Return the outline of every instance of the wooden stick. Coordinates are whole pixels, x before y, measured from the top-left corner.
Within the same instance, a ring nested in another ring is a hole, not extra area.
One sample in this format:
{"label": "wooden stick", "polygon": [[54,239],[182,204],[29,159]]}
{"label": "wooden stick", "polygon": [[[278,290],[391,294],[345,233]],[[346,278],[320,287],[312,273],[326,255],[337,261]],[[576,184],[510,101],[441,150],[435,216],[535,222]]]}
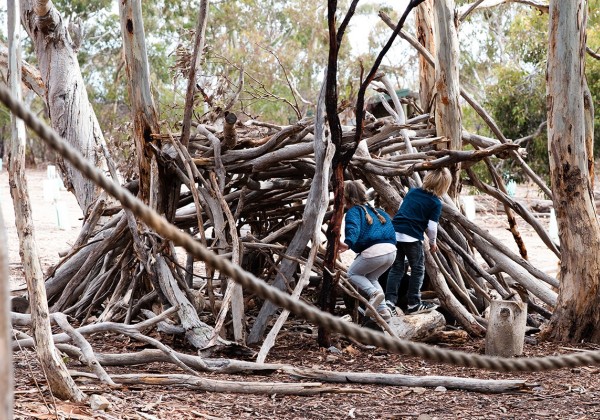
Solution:
{"label": "wooden stick", "polygon": [[529,384],[524,380],[491,380],[445,376],[413,376],[397,374],[374,373],[364,372],[335,372],[313,369],[306,369],[296,368],[285,372],[300,379],[311,379],[325,382],[344,383],[376,384],[381,385],[417,387],[434,387],[442,386],[448,389],[454,389],[474,392],[493,393],[513,392],[528,389],[537,385]]}
{"label": "wooden stick", "polygon": [[[267,356],[274,343],[279,332],[288,317],[290,312],[287,310],[283,310],[274,325],[269,332],[262,345],[256,359],[256,363],[264,363]],[[303,289],[309,284],[310,274],[312,266],[318,250],[318,246],[313,246],[311,250],[303,271],[291,296],[294,298],[299,298]],[[312,241],[315,241],[314,236]]]}
{"label": "wooden stick", "polygon": [[80,349],[82,353],[81,361],[93,370],[99,380],[111,386],[117,386],[110,377],[97,360],[91,346],[87,340],[69,324],[65,315],[61,313],[52,313],[52,318],[71,338]]}
{"label": "wooden stick", "polygon": [[[355,388],[326,387],[319,383],[293,383],[271,382],[237,382],[207,379],[189,375],[175,374],[168,375],[164,374],[123,374],[121,375],[113,375],[113,379],[119,384],[136,385],[179,386],[200,391],[223,393],[281,395],[296,395],[301,396],[320,395],[324,393],[345,394],[363,394],[369,392],[364,390]],[[95,378],[91,375],[83,372],[71,372],[71,376],[78,376],[90,378]]]}

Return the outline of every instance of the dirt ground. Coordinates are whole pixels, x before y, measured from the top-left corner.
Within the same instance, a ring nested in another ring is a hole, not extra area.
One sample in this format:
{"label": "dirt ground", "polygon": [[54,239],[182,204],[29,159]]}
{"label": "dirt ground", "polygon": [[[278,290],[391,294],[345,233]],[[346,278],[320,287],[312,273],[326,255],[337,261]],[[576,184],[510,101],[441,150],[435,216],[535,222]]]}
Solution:
{"label": "dirt ground", "polygon": [[[105,412],[92,412],[88,406],[54,400],[48,391],[33,352],[22,350],[14,355],[15,379],[15,397],[14,414],[16,419],[72,418],[77,419],[219,419],[223,418],[298,419],[364,418],[373,419],[600,419],[600,368],[594,366],[537,373],[506,374],[439,364],[401,355],[392,354],[377,348],[363,348],[339,336],[334,336],[334,349],[320,349],[316,343],[316,328],[292,318],[268,357],[267,362],[340,371],[363,371],[421,376],[439,375],[485,379],[523,379],[529,384],[527,391],[497,394],[489,394],[439,388],[423,388],[388,386],[331,385],[348,392],[307,397],[276,395],[249,395],[198,391],[183,387],[131,386],[111,389],[96,382],[77,380],[84,392],[101,394],[110,401],[111,407]],[[74,197],[66,191],[59,191],[59,200],[69,218],[71,226],[58,226],[55,206],[44,198],[44,182],[47,173],[45,169],[27,172],[39,251],[44,270],[58,261],[60,252],[68,249],[77,237],[81,215]],[[7,230],[12,289],[14,294],[23,293],[24,282],[18,251],[18,242],[8,185],[8,177],[5,168],[0,173],[0,205]],[[516,249],[508,231],[503,213],[497,211],[480,197],[476,197],[478,211],[475,222],[492,232],[511,248]],[[557,268],[557,259],[542,243],[532,231],[523,224],[521,228],[533,265],[553,275]],[[553,343],[537,343],[533,340],[526,344],[523,357],[553,355],[600,349],[593,345],[564,345]],[[101,335],[89,338],[97,352],[130,352],[145,348],[142,344],[118,337]],[[269,376],[235,376],[203,374],[206,378],[232,381],[295,382],[293,378],[281,373],[275,373]],[[162,373],[176,373],[180,370],[172,365],[150,364],[126,369],[107,368],[109,373],[143,372]],[[484,350],[483,339],[471,339],[464,343],[437,345],[481,355]],[[533,190],[521,187],[516,191],[519,199],[540,198]],[[166,335],[163,342],[182,352],[194,352]],[[69,368],[83,370],[77,361],[69,361]]]}
{"label": "dirt ground", "polygon": [[[56,202],[52,201],[52,194],[47,193],[52,190],[52,181],[48,180],[46,168],[42,170],[29,170],[26,175],[31,202],[36,241],[41,262],[44,270],[57,263],[59,259],[59,253],[70,249],[70,245],[76,240],[82,223],[82,213],[73,194],[63,189],[55,188]],[[25,286],[19,254],[19,243],[15,224],[14,209],[9,187],[9,178],[5,165],[0,173],[0,206],[5,226],[7,230],[9,258],[11,277],[11,288],[18,289]],[[57,214],[58,210],[65,215],[65,222],[59,227]],[[44,185],[46,185],[46,194],[44,194]]]}

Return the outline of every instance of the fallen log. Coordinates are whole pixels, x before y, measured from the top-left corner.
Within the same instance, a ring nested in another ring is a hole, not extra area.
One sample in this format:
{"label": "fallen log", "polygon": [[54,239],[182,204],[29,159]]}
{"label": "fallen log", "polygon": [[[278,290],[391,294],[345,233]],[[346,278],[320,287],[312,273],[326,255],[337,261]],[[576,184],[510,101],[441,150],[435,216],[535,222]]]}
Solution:
{"label": "fallen log", "polygon": [[317,380],[325,382],[363,384],[374,384],[394,386],[421,387],[435,387],[442,386],[448,389],[454,389],[474,392],[491,393],[496,393],[522,391],[529,390],[537,385],[533,384],[529,384],[524,380],[490,380],[470,378],[451,377],[441,376],[427,376],[421,377],[397,374],[388,374],[365,372],[336,372],[312,369],[302,369],[296,368],[285,372],[299,379],[306,379]]}
{"label": "fallen log", "polygon": [[[111,376],[116,383],[126,385],[146,385],[169,386],[177,386],[200,391],[223,393],[281,395],[288,395],[307,396],[325,394],[365,394],[369,391],[355,388],[347,388],[329,387],[319,383],[294,383],[272,382],[240,382],[206,379],[195,376],[178,374],[164,375],[157,374],[153,375],[147,374],[123,374]],[[70,371],[72,377],[96,378],[95,376],[82,372]]]}
{"label": "fallen log", "polygon": [[[396,374],[387,374],[376,372],[339,372],[316,369],[300,368],[284,364],[268,364],[226,359],[203,359],[206,365],[198,363],[202,359],[197,356],[176,353],[178,359],[197,370],[223,374],[251,374],[268,375],[278,372],[283,372],[294,378],[316,380],[321,382],[354,383],[393,386],[420,387],[432,387],[443,386],[447,388],[474,392],[493,393],[524,391],[536,386],[536,384],[528,383],[524,380],[493,380],[444,376],[416,376]],[[143,365],[155,362],[173,362],[162,351],[146,349],[138,353],[116,354],[107,354],[97,353],[96,358],[103,366],[128,366]],[[77,356],[79,349],[64,344],[59,346],[60,350],[65,352],[73,357]],[[118,375],[111,375],[114,381],[120,383]]]}
{"label": "fallen log", "polygon": [[398,338],[414,341],[424,341],[446,326],[446,323],[443,315],[436,311],[431,311],[433,312],[415,315],[392,317],[388,324]]}

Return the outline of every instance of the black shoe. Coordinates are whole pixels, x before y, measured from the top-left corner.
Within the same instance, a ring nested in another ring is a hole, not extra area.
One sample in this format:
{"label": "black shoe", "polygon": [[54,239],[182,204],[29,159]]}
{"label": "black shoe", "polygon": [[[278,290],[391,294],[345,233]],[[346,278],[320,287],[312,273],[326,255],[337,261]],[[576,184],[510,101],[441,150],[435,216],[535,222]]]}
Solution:
{"label": "black shoe", "polygon": [[397,317],[398,315],[397,310],[396,312],[396,307],[392,302],[388,301],[384,302],[390,311],[392,317]]}
{"label": "black shoe", "polygon": [[414,305],[410,305],[407,307],[406,314],[411,315],[430,312],[438,308],[438,305],[428,302],[421,302],[421,303]]}

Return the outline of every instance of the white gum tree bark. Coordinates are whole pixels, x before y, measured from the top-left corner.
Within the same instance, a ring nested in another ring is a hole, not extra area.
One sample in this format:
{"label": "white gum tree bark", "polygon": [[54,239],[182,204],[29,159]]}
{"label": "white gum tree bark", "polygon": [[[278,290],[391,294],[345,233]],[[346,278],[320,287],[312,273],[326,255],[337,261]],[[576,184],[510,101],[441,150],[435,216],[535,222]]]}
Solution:
{"label": "white gum tree bark", "polygon": [[588,154],[586,143],[585,112],[585,50],[587,15],[585,0],[551,0],[550,5],[550,18],[547,78],[548,141],[554,207],[556,212],[561,243],[561,280],[558,299],[547,333],[549,337],[559,341],[578,342],[582,340],[600,343],[600,296],[598,292],[600,288],[600,227],[597,218],[588,167]]}
{"label": "white gum tree bark", "polygon": [[[49,312],[42,268],[39,259],[38,255],[27,184],[25,177],[25,144],[26,136],[24,122],[11,115],[12,132],[11,145],[9,156],[9,165],[10,190],[13,200],[15,217],[19,239],[19,249],[28,289],[34,337],[39,360],[53,394],[63,400],[81,401],[85,400],[85,396],[79,389],[69,374],[66,367],[53,342]],[[19,6],[18,0],[8,0],[9,83],[12,95],[20,100],[22,95],[21,90],[21,80]]]}
{"label": "white gum tree bark", "polygon": [[[48,108],[52,126],[60,135],[85,156],[87,160],[100,168],[106,168],[106,161],[101,151],[105,141],[93,109],[89,101],[77,58],[76,50],[77,46],[73,43],[61,16],[50,0],[20,0],[21,8],[21,20],[33,43],[43,83],[46,87],[44,99]],[[65,186],[73,192],[84,214],[99,192],[98,188],[83,176],[67,162],[59,158],[57,164],[60,168]]]}
{"label": "white gum tree bark", "polygon": [[[435,31],[434,29],[436,51],[435,58],[435,86],[436,90],[435,107],[435,118],[437,135],[446,137],[448,141],[447,149],[460,150],[462,146],[462,119],[459,101],[460,97],[459,74],[458,62],[459,58],[459,47],[454,8],[455,4],[454,0],[434,0]],[[453,174],[453,181],[448,193],[450,197],[455,198],[457,193],[460,166],[456,165],[451,170]]]}

